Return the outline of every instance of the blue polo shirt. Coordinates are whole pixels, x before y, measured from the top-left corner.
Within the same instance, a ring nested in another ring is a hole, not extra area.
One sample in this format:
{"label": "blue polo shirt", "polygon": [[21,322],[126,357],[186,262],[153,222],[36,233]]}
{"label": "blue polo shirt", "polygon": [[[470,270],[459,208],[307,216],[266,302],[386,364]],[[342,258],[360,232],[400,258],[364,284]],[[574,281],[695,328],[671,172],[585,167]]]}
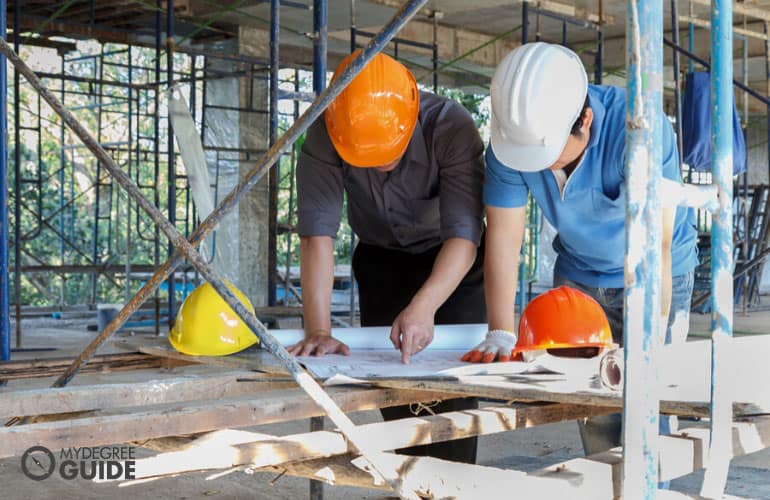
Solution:
{"label": "blue polo shirt", "polygon": [[[486,149],[486,174],[484,190],[484,199],[487,206],[510,208],[526,206],[529,191],[546,217],[558,233],[552,245],[557,254],[554,273],[590,287],[620,288],[624,286],[625,230],[625,145],[626,133],[625,129],[626,91],[617,87],[589,85],[588,94],[594,117],[590,130],[590,140],[581,162],[568,178],[562,195],[554,173],[549,169],[538,172],[521,172],[507,167],[496,158],[491,146]],[[679,206],[676,215],[672,246],[672,276],[684,275],[694,269],[698,262],[696,244],[697,236],[693,211]],[[663,177],[680,182],[681,178],[675,135],[668,119],[661,113],[663,123]]]}

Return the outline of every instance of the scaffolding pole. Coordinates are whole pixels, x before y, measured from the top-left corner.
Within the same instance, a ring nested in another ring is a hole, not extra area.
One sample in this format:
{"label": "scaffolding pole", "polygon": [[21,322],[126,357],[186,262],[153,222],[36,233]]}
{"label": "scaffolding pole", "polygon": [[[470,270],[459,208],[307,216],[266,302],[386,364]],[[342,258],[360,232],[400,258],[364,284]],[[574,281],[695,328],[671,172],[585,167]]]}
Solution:
{"label": "scaffolding pole", "polygon": [[[0,360],[5,361],[10,360],[11,329],[10,324],[9,248],[8,213],[8,199],[7,142],[7,68],[5,56],[0,56]],[[6,0],[0,0],[0,27],[2,39],[6,40]]]}
{"label": "scaffolding pole", "polygon": [[[318,97],[326,87],[327,59],[327,45],[328,29],[327,0],[314,0],[313,7],[314,36],[313,43],[314,50],[313,67],[313,93]],[[310,480],[309,487],[309,500],[324,500],[323,482],[316,480]],[[310,422],[310,431],[320,431],[324,429],[324,417],[311,417]],[[290,264],[291,254],[287,251],[286,282],[284,293],[286,298],[284,302],[288,304],[288,298],[290,278]],[[353,282],[354,278],[351,265],[350,283],[351,297],[351,325],[354,312],[354,289]],[[298,82],[298,77],[295,72],[295,89]],[[291,224],[291,206],[289,212],[289,224]],[[351,260],[353,250],[351,247]]]}
{"label": "scaffolding pole", "polygon": [[[269,44],[270,56],[269,89],[269,144],[271,148],[275,143],[278,136],[278,123],[279,79],[280,31],[279,27],[280,19],[280,2],[276,0],[270,0],[270,40]],[[268,177],[268,192],[269,196],[268,223],[267,302],[268,306],[276,306],[277,242],[278,192],[280,174],[280,156]],[[252,106],[251,101],[247,105]]]}
{"label": "scaffolding pole", "polygon": [[625,371],[623,425],[623,497],[629,499],[655,499],[658,487],[658,448],[659,402],[657,390],[656,356],[661,342],[661,251],[662,213],[659,192],[662,170],[662,151],[663,5],[658,0],[629,0],[627,14],[627,38],[626,187],[627,191],[624,311],[624,347]]}
{"label": "scaffolding pole", "polygon": [[[168,211],[168,219],[171,225],[176,227],[176,174],[173,130],[170,115],[167,119],[167,167],[168,197],[167,201]],[[166,35],[167,79],[169,89],[174,83],[174,58],[175,48],[174,37],[175,31],[174,0],[167,0],[166,25]],[[167,282],[168,298],[168,328],[172,328],[175,316],[175,276],[171,275]],[[173,245],[169,243],[168,252],[169,259],[174,255],[175,250]]]}
{"label": "scaffolding pole", "polygon": [[[16,348],[22,348],[21,315],[21,257],[21,205],[19,198],[21,191],[21,169],[20,126],[20,76],[18,71],[14,71],[14,264],[15,268],[14,277],[15,306],[16,320]],[[15,0],[14,5],[14,48],[18,53],[19,47],[19,21],[21,14],[21,0]],[[3,153],[5,159],[8,153]],[[2,160],[7,163],[7,159]]]}
{"label": "scaffolding pole", "polygon": [[711,54],[712,58],[710,104],[712,112],[711,128],[712,176],[719,198],[719,208],[714,212],[711,231],[711,285],[712,307],[711,332],[712,353],[711,362],[711,376],[710,439],[708,462],[701,493],[704,497],[717,498],[722,496],[726,482],[732,448],[732,405],[728,387],[723,383],[730,368],[721,362],[733,333],[733,195],[733,129],[732,114],[734,98],[733,87],[733,20],[731,0],[711,0]]}
{"label": "scaffolding pole", "polygon": [[327,13],[327,0],[314,0],[313,8],[314,34],[313,44],[314,48],[313,71],[313,91],[317,96],[326,88],[327,56],[327,40],[328,36]]}

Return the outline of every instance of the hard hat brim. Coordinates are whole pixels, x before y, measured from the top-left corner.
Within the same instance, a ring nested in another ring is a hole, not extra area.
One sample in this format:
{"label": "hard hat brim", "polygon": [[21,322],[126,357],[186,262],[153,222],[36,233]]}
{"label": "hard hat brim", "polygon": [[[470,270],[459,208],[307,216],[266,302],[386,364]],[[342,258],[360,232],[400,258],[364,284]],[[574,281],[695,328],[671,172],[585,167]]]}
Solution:
{"label": "hard hat brim", "polygon": [[503,164],[509,168],[524,172],[537,172],[547,169],[557,161],[565,147],[571,130],[566,130],[545,140],[545,144],[534,145],[513,143],[509,138],[504,137],[495,117],[493,110],[490,118],[490,141],[495,157]]}

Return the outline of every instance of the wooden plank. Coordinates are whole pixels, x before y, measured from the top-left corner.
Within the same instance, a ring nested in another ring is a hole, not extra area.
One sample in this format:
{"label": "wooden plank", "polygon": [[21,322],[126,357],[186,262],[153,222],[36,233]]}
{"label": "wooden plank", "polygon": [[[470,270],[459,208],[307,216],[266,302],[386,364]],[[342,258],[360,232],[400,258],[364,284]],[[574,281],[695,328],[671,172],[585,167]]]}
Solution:
{"label": "wooden plank", "polygon": [[[250,394],[254,395],[267,389],[288,388],[297,386],[292,380],[276,381],[265,378],[261,383],[254,372],[234,372],[210,376],[192,375],[155,380],[139,383],[108,384],[27,390],[20,390],[0,393],[0,417],[48,414],[175,403],[184,401],[222,399]],[[237,378],[246,376],[250,378],[249,382],[238,382]]]}
{"label": "wooden plank", "polygon": [[[570,494],[569,499],[619,498],[622,469],[622,448],[617,448],[607,452],[559,463],[523,476],[520,472],[495,469],[474,465],[460,464],[424,457],[401,457],[393,454],[391,460],[397,460],[398,470],[403,473],[405,482],[417,492],[431,498],[453,497],[482,498],[499,498],[499,491],[516,492],[516,498],[550,499],[559,494]],[[325,481],[329,484],[381,489],[386,489],[386,485],[351,464],[352,454],[330,458],[288,463],[263,469],[283,474]],[[707,448],[708,429],[687,429],[674,436],[661,436],[661,481],[688,474],[703,467]],[[735,423],[733,450],[735,455],[753,452],[770,446],[770,416],[764,416],[752,422]],[[493,481],[494,491],[487,493],[476,489],[479,481]],[[660,498],[692,498],[681,493],[660,491]],[[550,480],[536,486],[530,481],[535,478]],[[560,490],[568,485],[570,489]],[[539,488],[528,491],[533,486]]]}
{"label": "wooden plank", "polygon": [[[598,498],[580,482],[563,478],[537,477],[522,472],[472,464],[459,463],[428,457],[417,457],[383,453],[380,460],[396,469],[405,488],[425,498],[501,498],[501,491],[516,498],[537,499],[552,499],[567,496],[572,500],[594,500]],[[312,478],[329,484],[381,489],[388,484],[371,474],[370,470],[361,470],[356,466],[360,461],[348,455],[335,458],[292,463],[270,468],[274,472]]]}
{"label": "wooden plank", "polygon": [[[341,433],[329,431],[317,431],[276,438],[250,438],[258,435],[243,431],[222,434],[212,433],[186,445],[184,449],[161,454],[136,461],[135,475],[136,479],[207,469],[227,468],[247,464],[253,467],[261,467],[296,461],[302,461],[355,452]],[[596,407],[576,405],[547,404],[543,405],[514,405],[510,407],[497,406],[459,412],[449,412],[438,415],[367,424],[359,427],[359,432],[368,437],[373,450],[384,451],[480,435],[485,435],[608,413],[614,410]]]}
{"label": "wooden plank", "polygon": [[[166,406],[159,410],[150,410],[48,423],[38,423],[0,428],[0,458],[19,456],[32,444],[40,444],[52,450],[70,447],[95,446],[146,440],[154,438],[198,433],[227,428],[233,428],[302,419],[323,415],[323,411],[300,389],[280,391],[273,391],[261,398],[246,397]],[[329,388],[329,396],[346,412],[367,410],[422,401],[446,399],[448,395],[435,392],[386,389]]]}
{"label": "wooden plank", "polygon": [[[387,453],[384,460],[396,468],[407,488],[426,498],[501,498],[501,491],[514,498],[541,499],[568,498],[572,500],[593,500],[610,497],[597,495],[598,489],[592,486],[599,483],[586,483],[585,478],[565,475],[556,477],[536,476],[517,471],[478,465],[459,463],[428,457],[409,457]],[[379,481],[368,473],[355,467],[358,460],[348,455],[333,458],[291,463],[266,469],[277,473],[315,479],[334,485],[381,489],[388,487],[383,481]]]}
{"label": "wooden plank", "polygon": [[[366,382],[374,386],[418,390],[429,390],[466,396],[484,397],[506,401],[529,402],[533,401],[590,405],[622,409],[622,394],[613,392],[599,390],[587,391],[587,386],[582,389],[573,384],[561,384],[556,380],[533,380],[529,382],[505,380],[502,376],[475,376],[463,377],[459,380],[426,378],[420,379],[371,379]],[[707,402],[661,400],[660,407],[662,412],[672,414],[705,417],[709,417],[709,406]],[[764,405],[745,402],[736,402],[733,407],[735,416],[770,413],[770,408]]]}
{"label": "wooden plank", "polygon": [[[332,485],[357,487],[387,491],[391,491],[385,483],[375,483],[370,476],[350,463],[352,456],[341,456],[328,459],[321,459],[287,464],[263,469],[277,474],[305,478],[315,479]],[[696,496],[692,496],[669,490],[658,490],[658,498],[662,500],[677,499],[702,498]],[[527,498],[552,500],[552,497],[536,494],[526,497],[520,496],[518,488],[514,488],[510,494],[513,498]],[[570,492],[570,500],[577,498],[612,498],[600,496],[575,496]],[[496,494],[488,498],[500,498],[502,490],[498,490]],[[427,498],[439,498],[434,495]],[[450,498],[460,498],[457,495]]]}
{"label": "wooden plank", "polygon": [[[161,359],[157,357],[137,352],[135,353],[124,353],[100,355],[95,356],[80,370],[84,373],[101,372],[105,373],[132,370],[168,367],[170,360],[173,366],[183,366],[193,364],[189,361]],[[12,361],[0,363],[0,380],[10,380],[58,376],[72,363],[72,358],[52,358]]]}
{"label": "wooden plank", "polygon": [[145,338],[141,339],[122,340],[114,342],[115,346],[122,349],[137,351],[159,357],[174,359],[188,362],[228,368],[232,370],[252,370],[278,374],[288,374],[287,370],[282,366],[277,358],[267,351],[254,346],[239,353],[227,356],[190,356],[178,352],[169,344],[167,339],[161,338]]}
{"label": "wooden plank", "polygon": [[[707,459],[709,436],[709,428],[688,428],[669,436],[660,436],[659,441],[660,467],[660,481],[668,481],[702,469]],[[552,477],[580,477],[587,481],[599,481],[604,485],[601,498],[619,498],[621,491],[620,485],[622,478],[622,448],[618,447],[610,451],[584,458],[580,458],[558,463],[533,473],[533,475]],[[770,416],[755,417],[751,422],[734,422],[732,433],[732,456],[736,457],[762,450],[770,447]]]}

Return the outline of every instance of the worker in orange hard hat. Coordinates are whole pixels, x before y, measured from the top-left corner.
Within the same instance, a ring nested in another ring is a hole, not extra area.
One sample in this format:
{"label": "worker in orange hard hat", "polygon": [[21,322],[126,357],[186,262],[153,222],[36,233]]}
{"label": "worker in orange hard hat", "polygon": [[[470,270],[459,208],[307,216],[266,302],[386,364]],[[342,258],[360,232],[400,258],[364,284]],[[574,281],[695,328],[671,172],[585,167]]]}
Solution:
{"label": "worker in orange hard hat", "polygon": [[[391,339],[405,363],[431,343],[435,324],[487,323],[483,281],[482,217],[483,145],[473,118],[459,103],[418,89],[416,81],[408,69],[388,55],[376,55],[309,129],[297,163],[298,231],[301,238],[301,279],[304,305],[305,339],[288,350],[295,355],[347,354],[349,348],[331,335],[330,300],[333,282],[334,240],[339,228],[345,194],[349,224],[359,239],[351,262],[358,286],[361,326],[391,326]],[[469,439],[423,447],[418,452],[456,461],[475,462],[476,438]],[[432,412],[453,411],[477,407],[475,400],[451,400],[432,407]],[[406,406],[382,411],[386,419],[414,416]],[[335,74],[336,78],[358,52],[343,60]]]}

